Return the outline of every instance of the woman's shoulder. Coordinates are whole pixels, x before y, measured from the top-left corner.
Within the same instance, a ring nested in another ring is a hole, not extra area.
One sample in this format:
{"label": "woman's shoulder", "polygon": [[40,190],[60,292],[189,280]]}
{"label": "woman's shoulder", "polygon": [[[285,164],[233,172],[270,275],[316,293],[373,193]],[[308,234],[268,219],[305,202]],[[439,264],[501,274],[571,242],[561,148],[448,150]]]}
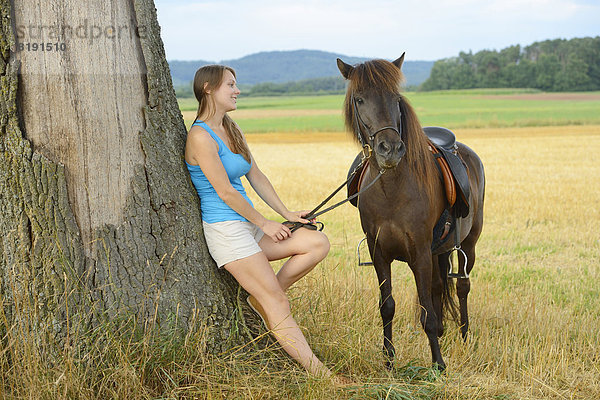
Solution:
{"label": "woman's shoulder", "polygon": [[209,132],[202,127],[194,124],[190,129],[187,136],[186,145],[186,159],[190,156],[190,158],[197,158],[193,156],[202,154],[207,155],[210,153],[218,153],[220,149],[219,143],[215,140]]}
{"label": "woman's shoulder", "polygon": [[215,139],[209,131],[200,125],[192,125],[189,130],[187,135],[188,141],[191,141],[201,143],[216,143]]}

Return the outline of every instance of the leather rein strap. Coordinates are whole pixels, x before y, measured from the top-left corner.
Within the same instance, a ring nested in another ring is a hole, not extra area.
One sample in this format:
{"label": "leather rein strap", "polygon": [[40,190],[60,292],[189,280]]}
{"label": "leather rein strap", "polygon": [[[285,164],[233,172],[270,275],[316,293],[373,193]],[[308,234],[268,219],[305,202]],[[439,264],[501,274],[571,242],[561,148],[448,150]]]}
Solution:
{"label": "leather rein strap", "polygon": [[[353,195],[323,210],[319,211],[322,207],[338,193],[342,188],[346,186],[349,181],[353,179],[356,174],[370,158],[369,156],[365,156],[360,163],[349,176],[349,178],[343,183],[316,207],[307,214],[304,218],[309,220],[317,217],[338,207],[362,194],[377,182],[384,172],[383,170],[380,170],[379,174],[366,186]],[[313,223],[306,224],[301,222],[295,222],[285,221],[284,224],[286,224],[290,229],[293,232],[301,227],[305,227],[314,230],[318,227]],[[316,222],[321,225],[319,230],[323,230],[324,224],[320,222]]]}

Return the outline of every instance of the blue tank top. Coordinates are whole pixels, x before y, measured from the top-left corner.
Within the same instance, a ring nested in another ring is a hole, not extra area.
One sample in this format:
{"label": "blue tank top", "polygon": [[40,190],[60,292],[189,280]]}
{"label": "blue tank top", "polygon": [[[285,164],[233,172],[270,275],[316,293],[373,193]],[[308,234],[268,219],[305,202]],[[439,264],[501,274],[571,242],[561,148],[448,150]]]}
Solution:
{"label": "blue tank top", "polygon": [[[189,165],[186,160],[186,164],[192,180],[200,198],[202,217],[203,221],[210,223],[239,220],[240,221],[248,221],[242,216],[231,208],[219,197],[214,188],[204,174],[199,166]],[[203,121],[197,121],[191,126],[198,125],[205,129],[218,144],[218,154],[233,187],[252,205],[254,205],[248,197],[242,184],[240,178],[250,172],[251,164],[246,161],[243,156],[232,152],[218,135]]]}

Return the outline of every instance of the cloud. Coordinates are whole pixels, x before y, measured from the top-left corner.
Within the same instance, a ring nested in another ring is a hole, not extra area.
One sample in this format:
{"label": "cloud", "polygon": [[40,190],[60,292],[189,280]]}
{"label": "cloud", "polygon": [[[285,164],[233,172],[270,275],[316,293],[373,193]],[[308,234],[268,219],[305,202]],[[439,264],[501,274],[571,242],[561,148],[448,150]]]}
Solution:
{"label": "cloud", "polygon": [[274,0],[186,1],[156,0],[163,38],[169,59],[202,59],[214,61],[236,58],[260,51],[306,49],[317,49],[355,56],[394,58],[403,51],[407,51],[407,59],[421,59],[432,60],[455,55],[460,51],[477,51],[484,48],[499,48],[559,37],[594,36],[598,34],[597,19],[600,14],[600,5],[590,0],[492,0],[483,2],[479,0],[422,0],[418,2],[383,0],[335,0],[331,1],[309,0],[304,1]]}

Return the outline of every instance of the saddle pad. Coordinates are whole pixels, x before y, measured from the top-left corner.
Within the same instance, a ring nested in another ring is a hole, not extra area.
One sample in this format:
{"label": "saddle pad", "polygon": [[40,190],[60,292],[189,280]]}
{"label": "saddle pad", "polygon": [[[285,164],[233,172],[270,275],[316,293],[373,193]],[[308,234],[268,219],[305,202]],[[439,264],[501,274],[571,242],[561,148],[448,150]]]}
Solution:
{"label": "saddle pad", "polygon": [[442,176],[447,200],[451,208],[455,204],[457,195],[456,190],[455,180],[453,178],[452,173],[448,164],[446,160],[439,151],[433,143],[429,140],[429,149],[434,156],[437,162],[440,172]]}
{"label": "saddle pad", "polygon": [[[348,198],[357,193],[360,189],[361,184],[368,166],[369,162],[367,160],[362,166],[359,171],[357,171],[351,181],[347,185]],[[362,152],[357,155],[350,168],[348,172],[348,178],[351,175],[361,162],[363,153]],[[358,197],[349,201],[353,206],[357,207],[358,203]]]}
{"label": "saddle pad", "polygon": [[466,217],[469,213],[470,188],[467,167],[459,153],[449,152],[442,148],[438,149],[449,167],[455,186],[457,193],[456,203],[454,206],[454,214],[458,217]]}

